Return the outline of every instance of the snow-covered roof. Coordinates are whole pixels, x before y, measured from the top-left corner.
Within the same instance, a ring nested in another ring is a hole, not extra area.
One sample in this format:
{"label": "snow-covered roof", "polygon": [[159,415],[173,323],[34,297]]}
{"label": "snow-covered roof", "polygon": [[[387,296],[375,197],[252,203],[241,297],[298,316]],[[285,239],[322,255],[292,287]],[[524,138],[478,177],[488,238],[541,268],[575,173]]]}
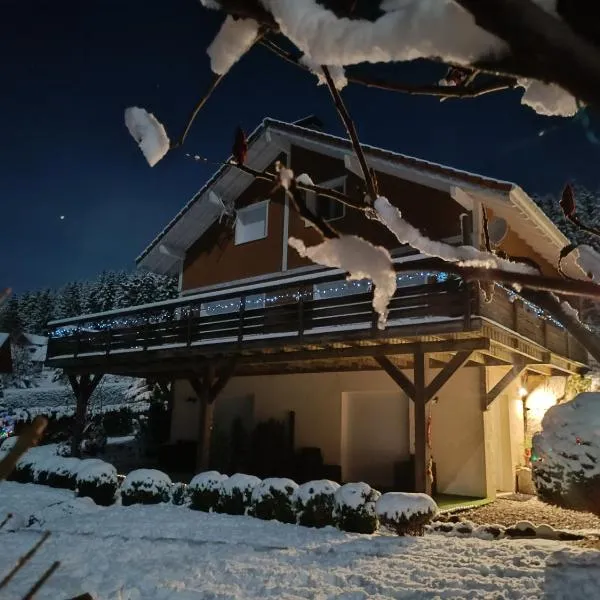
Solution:
{"label": "snow-covered roof", "polygon": [[[369,145],[362,145],[368,162],[374,169],[410,181],[447,192],[460,201],[456,194],[462,194],[462,202],[472,202],[473,197],[492,208],[495,214],[510,222],[511,229],[548,261],[555,264],[561,249],[569,243],[567,239],[527,194],[514,183],[484,176]],[[229,165],[220,168],[139,256],[136,260],[137,264],[156,272],[172,274],[178,271],[180,258],[192,244],[198,240],[221,214],[222,207],[215,199],[215,195],[224,200],[235,200],[253,180],[251,176]],[[355,170],[355,160],[350,140],[286,122],[266,118],[248,138],[249,147],[247,165],[262,171],[286,148],[291,144],[343,159],[348,169]],[[571,256],[565,262],[565,272],[576,276],[584,274],[575,267],[575,257]],[[161,246],[168,248],[167,252],[159,250]]]}

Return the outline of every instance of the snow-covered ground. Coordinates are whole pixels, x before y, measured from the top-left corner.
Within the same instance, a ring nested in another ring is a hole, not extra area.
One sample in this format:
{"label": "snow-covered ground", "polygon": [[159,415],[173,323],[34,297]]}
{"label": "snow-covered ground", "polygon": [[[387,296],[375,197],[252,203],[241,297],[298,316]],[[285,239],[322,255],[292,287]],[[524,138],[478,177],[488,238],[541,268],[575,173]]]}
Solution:
{"label": "snow-covered ground", "polygon": [[62,564],[36,598],[43,599],[67,598],[88,591],[96,600],[107,599],[235,599],[266,598],[290,599],[311,598],[361,599],[406,598],[592,598],[600,596],[600,553],[574,549],[558,542],[462,539],[431,535],[420,538],[401,538],[383,535],[368,536],[344,533],[333,529],[315,530],[245,517],[201,513],[170,505],[97,508],[90,500],[76,499],[71,492],[38,486],[0,483],[0,516],[12,511],[16,517],[0,531],[0,576],[40,538],[40,531],[52,530],[50,539],[2,593],[5,600],[21,598],[38,576],[56,559]]}

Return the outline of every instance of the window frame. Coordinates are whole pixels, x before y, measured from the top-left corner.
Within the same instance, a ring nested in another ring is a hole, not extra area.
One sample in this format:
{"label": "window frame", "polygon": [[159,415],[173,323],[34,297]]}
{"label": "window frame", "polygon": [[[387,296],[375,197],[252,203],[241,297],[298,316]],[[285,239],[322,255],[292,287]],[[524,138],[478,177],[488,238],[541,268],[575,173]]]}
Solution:
{"label": "window frame", "polygon": [[[259,202],[256,202],[245,207],[241,208],[236,211],[236,216],[234,236],[234,242],[235,246],[239,246],[268,238],[269,218],[269,206],[270,200],[266,199]],[[264,207],[265,212],[264,225],[264,235],[248,240],[240,240],[238,225],[240,217],[240,213],[249,212],[252,210],[257,210]]]}
{"label": "window frame", "polygon": [[[347,175],[344,175],[316,184],[316,186],[331,189],[342,186],[342,193],[346,194]],[[312,212],[317,212],[317,200],[318,194],[315,192],[310,192],[306,191],[306,200],[307,206]],[[342,209],[342,215],[331,218],[327,218],[323,217],[323,220],[328,223],[340,220],[346,217],[346,205],[342,203],[338,203]],[[305,223],[305,227],[310,227],[311,223]],[[332,202],[338,202],[333,199],[326,199]]]}

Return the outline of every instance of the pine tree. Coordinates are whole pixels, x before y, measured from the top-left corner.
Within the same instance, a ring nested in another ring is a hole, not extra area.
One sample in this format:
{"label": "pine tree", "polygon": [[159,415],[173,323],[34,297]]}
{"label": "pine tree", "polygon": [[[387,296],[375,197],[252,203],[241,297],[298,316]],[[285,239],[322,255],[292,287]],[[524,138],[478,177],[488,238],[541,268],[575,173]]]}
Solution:
{"label": "pine tree", "polygon": [[22,330],[25,332],[29,332],[33,333],[37,324],[36,315],[37,305],[40,293],[41,292],[26,292],[20,297],[19,304],[19,317],[21,322]]}
{"label": "pine tree", "polygon": [[55,297],[53,293],[49,288],[37,294],[36,303],[32,315],[33,319],[32,328],[27,332],[41,335],[47,335],[48,328],[46,324],[54,318]]}
{"label": "pine tree", "polygon": [[13,295],[3,306],[0,310],[0,332],[4,332],[11,333],[20,331],[23,329],[23,325],[20,314],[19,303],[19,299],[17,296]]}
{"label": "pine tree", "polygon": [[62,319],[77,316],[83,314],[83,308],[81,299],[82,285],[80,282],[72,282],[67,284],[59,290],[56,300],[55,315],[56,319]]}

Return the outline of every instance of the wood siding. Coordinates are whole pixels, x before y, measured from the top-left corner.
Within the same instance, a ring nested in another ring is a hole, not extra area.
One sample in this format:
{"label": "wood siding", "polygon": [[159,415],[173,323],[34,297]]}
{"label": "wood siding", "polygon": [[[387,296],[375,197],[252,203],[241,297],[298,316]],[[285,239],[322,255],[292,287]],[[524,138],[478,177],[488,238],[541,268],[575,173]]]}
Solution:
{"label": "wood siding", "polygon": [[[184,264],[182,290],[189,290],[279,271],[281,266],[284,212],[282,199],[284,192],[278,192],[279,202],[275,198],[269,202],[267,238],[235,245],[235,228],[231,220],[228,224],[215,222],[207,232],[188,250]],[[241,207],[266,198],[273,185],[269,182],[255,180],[236,200],[236,206]],[[274,164],[268,170],[274,171]]]}

